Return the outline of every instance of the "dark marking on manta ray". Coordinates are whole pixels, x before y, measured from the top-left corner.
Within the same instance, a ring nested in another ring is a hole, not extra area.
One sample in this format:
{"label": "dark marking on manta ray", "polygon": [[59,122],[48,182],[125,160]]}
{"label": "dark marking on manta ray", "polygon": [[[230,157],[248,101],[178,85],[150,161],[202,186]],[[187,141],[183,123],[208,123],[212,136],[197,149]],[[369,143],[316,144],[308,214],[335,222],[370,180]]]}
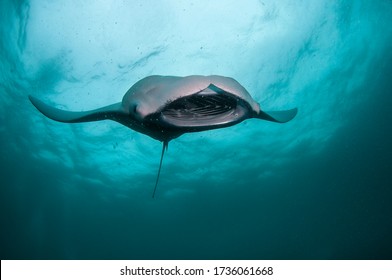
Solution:
{"label": "dark marking on manta ray", "polygon": [[295,117],[297,113],[297,108],[280,111],[262,111],[258,103],[254,101],[245,88],[232,78],[220,76],[194,76],[185,77],[165,76],[149,76],[135,83],[126,93],[121,102],[94,110],[81,112],[64,111],[47,105],[33,96],[29,96],[30,101],[41,113],[53,120],[67,123],[88,122],[109,119],[120,123],[138,132],[142,133],[162,142],[163,144],[159,167],[153,194],[154,198],[158,183],[164,154],[169,142],[185,133],[202,131],[232,126],[250,118],[256,118],[279,123],[286,123]]}

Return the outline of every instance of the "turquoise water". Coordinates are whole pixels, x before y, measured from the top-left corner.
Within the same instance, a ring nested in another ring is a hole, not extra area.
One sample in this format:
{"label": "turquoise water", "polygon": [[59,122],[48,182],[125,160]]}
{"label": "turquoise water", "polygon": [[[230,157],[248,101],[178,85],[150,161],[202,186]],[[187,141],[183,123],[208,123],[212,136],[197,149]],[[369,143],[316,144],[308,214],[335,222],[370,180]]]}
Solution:
{"label": "turquoise water", "polygon": [[[234,1],[112,1],[20,1],[5,0],[0,3],[0,136],[1,212],[0,259],[392,259],[392,174],[391,96],[392,92],[392,1],[248,1],[240,4]],[[185,135],[170,142],[164,161],[155,200],[151,198],[161,153],[161,143],[111,121],[77,124],[63,124],[47,119],[34,108],[26,96],[30,94],[60,108],[71,110],[88,110],[119,102],[129,87],[142,78],[154,74],[183,76],[197,74],[230,76],[240,82],[265,110],[299,107],[298,117],[285,125],[251,119],[229,128]]]}

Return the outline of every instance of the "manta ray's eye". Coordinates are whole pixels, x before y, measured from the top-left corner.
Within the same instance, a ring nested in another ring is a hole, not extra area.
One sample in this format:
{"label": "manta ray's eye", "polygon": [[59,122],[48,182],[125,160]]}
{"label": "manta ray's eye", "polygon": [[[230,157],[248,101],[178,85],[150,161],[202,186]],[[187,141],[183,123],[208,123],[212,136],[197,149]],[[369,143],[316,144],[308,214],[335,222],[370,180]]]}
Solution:
{"label": "manta ray's eye", "polygon": [[136,115],[138,114],[138,105],[137,103],[133,103],[132,105],[131,103],[129,110],[131,114]]}
{"label": "manta ray's eye", "polygon": [[130,115],[135,119],[139,120],[140,122],[142,119],[142,113],[141,115],[139,104],[135,103],[134,103],[130,105],[129,110]]}

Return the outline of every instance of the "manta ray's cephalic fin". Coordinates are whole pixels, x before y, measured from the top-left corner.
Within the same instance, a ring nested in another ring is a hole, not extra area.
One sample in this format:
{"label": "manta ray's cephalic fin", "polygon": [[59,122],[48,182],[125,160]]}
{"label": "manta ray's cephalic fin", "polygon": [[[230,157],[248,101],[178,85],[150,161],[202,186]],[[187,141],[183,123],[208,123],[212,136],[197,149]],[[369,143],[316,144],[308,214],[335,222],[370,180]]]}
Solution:
{"label": "manta ray's cephalic fin", "polygon": [[158,172],[155,185],[152,197],[154,198],[155,196],[155,194],[157,187],[160,175],[162,163],[165,150],[169,149],[168,148],[168,141],[163,141],[163,145],[162,150],[160,161]]}
{"label": "manta ray's cephalic fin", "polygon": [[299,109],[295,108],[294,109],[278,111],[273,111],[265,112],[260,110],[260,112],[261,113],[257,114],[256,118],[263,119],[269,121],[281,123],[285,123],[289,121],[295,117]]}
{"label": "manta ray's cephalic fin", "polygon": [[62,110],[48,105],[33,96],[28,96],[33,105],[43,114],[47,117],[53,120],[61,122],[70,123],[87,122],[103,120],[108,119],[119,121],[118,118],[125,113],[123,113],[121,103],[117,103],[94,110],[79,112],[75,112]]}

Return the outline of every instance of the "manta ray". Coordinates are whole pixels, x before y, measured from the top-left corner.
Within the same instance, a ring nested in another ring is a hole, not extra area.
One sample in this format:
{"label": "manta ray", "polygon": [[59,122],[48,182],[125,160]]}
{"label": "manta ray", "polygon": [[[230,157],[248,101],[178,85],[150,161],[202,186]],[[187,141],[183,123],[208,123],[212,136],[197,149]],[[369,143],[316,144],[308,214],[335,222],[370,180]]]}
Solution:
{"label": "manta ray", "polygon": [[185,133],[196,132],[233,126],[247,119],[253,118],[280,123],[288,122],[296,116],[298,108],[278,111],[262,111],[259,105],[242,85],[232,78],[217,75],[207,76],[196,75],[183,77],[154,75],[142,79],[135,83],[126,93],[121,102],[93,110],[80,112],[64,111],[48,105],[33,96],[29,96],[30,101],[40,112],[50,119],[61,122],[70,123],[89,122],[109,119],[122,124],[136,131],[149,136],[163,143],[159,167],[153,194],[154,198],[158,183],[164,154],[169,142]]}

